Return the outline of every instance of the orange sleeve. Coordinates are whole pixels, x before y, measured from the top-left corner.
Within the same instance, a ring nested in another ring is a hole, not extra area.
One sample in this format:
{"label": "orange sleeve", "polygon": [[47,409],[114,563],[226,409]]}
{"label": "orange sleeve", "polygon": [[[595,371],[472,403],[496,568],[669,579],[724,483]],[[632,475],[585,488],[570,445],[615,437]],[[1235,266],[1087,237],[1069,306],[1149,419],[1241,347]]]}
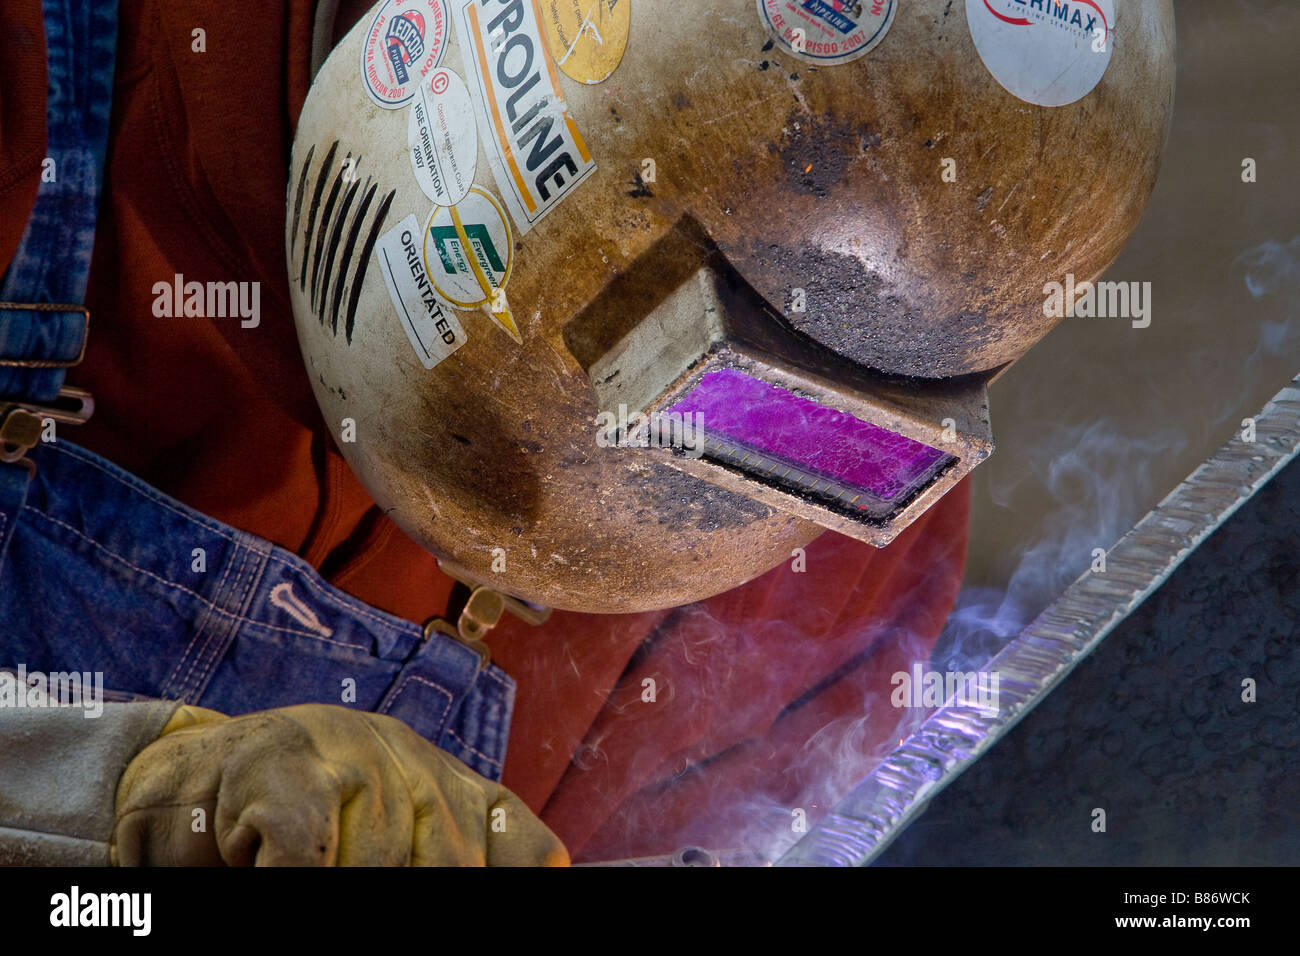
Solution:
{"label": "orange sleeve", "polygon": [[35,201],[40,179],[41,166],[47,147],[46,106],[48,80],[41,0],[7,0],[0,8],[0,275],[4,272],[16,251]]}
{"label": "orange sleeve", "polygon": [[798,572],[788,563],[729,593],[679,611],[635,655],[543,811],[543,818],[564,840],[576,860],[596,860],[665,853],[690,843],[721,849],[756,846],[774,826],[788,834],[794,808],[803,808],[810,823],[861,777],[890,743],[905,713],[890,706],[891,675],[929,657],[959,590],[968,537],[969,487],[964,481],[886,549],[879,550],[829,532],[806,549],[806,570]]}

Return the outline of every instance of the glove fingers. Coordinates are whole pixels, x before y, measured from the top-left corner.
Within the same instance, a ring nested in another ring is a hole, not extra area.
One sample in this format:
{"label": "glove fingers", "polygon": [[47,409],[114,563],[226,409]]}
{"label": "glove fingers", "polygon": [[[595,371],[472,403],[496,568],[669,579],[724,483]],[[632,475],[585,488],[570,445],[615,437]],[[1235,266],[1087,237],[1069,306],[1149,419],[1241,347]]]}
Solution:
{"label": "glove fingers", "polygon": [[286,721],[265,736],[267,747],[253,747],[233,753],[224,767],[216,803],[216,837],[222,859],[229,865],[288,866],[333,866],[338,856],[340,810],[346,785],[337,768],[321,759],[309,737]]}
{"label": "glove fingers", "polygon": [[467,831],[450,807],[439,801],[419,808],[416,812],[414,821],[410,865],[424,867],[447,866],[482,866],[485,862],[482,835],[482,815],[475,815],[472,830]]}
{"label": "glove fingers", "polygon": [[115,863],[120,866],[220,866],[223,862],[216,840],[208,827],[215,805],[214,799],[165,807],[148,807],[128,812],[119,821],[114,836]]}
{"label": "glove fingers", "polygon": [[261,834],[252,826],[237,823],[224,832],[220,842],[219,852],[225,865],[232,867],[254,867],[257,862],[257,855],[261,845]]}
{"label": "glove fingers", "polygon": [[338,850],[337,814],[300,813],[297,808],[264,803],[245,808],[236,822],[218,835],[221,856],[226,864],[232,866],[333,866]]}
{"label": "glove fingers", "polygon": [[408,845],[410,866],[431,866],[484,865],[483,819],[486,803],[483,785],[494,786],[416,733],[406,725],[392,718],[370,714],[367,719],[372,729],[389,750],[396,765],[404,771],[403,776],[412,800],[412,823]]}
{"label": "glove fingers", "polygon": [[562,843],[514,793],[483,778],[397,720],[371,714],[366,719],[392,749],[396,758],[406,769],[415,804],[415,815],[411,862],[415,866],[490,865],[567,865],[570,859]]}
{"label": "glove fingers", "polygon": [[486,863],[490,866],[566,866],[570,863],[568,852],[555,834],[541,822],[513,792],[501,787],[500,796],[488,814]]}
{"label": "glove fingers", "polygon": [[414,812],[408,788],[390,766],[369,773],[343,795],[340,824],[340,840],[337,866],[405,866],[409,861]]}
{"label": "glove fingers", "polygon": [[119,865],[181,866],[190,865],[219,865],[220,859],[211,830],[212,811],[219,773],[218,769],[202,759],[187,744],[193,739],[180,733],[159,739],[142,752],[141,757],[131,763],[119,782],[112,854]]}

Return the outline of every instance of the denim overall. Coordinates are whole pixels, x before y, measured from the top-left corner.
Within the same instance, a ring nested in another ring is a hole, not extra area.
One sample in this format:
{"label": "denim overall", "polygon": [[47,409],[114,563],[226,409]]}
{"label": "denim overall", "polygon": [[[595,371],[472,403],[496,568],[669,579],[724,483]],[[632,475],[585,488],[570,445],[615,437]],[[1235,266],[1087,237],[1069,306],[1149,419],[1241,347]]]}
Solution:
{"label": "denim overall", "polygon": [[[232,715],[300,703],[330,703],[392,715],[487,778],[501,778],[515,689],[513,680],[465,644],[370,607],[331,586],[294,554],[198,513],[69,441],[56,423],[56,442],[37,442],[23,460],[0,464],[0,668],[50,672],[103,672],[106,700],[176,699]],[[0,284],[0,423],[7,407],[26,405],[32,421],[44,421],[86,345],[88,317],[83,309],[108,132],[116,30],[116,0],[43,0],[49,62],[49,155],[57,161],[57,181],[43,184],[19,249]]]}

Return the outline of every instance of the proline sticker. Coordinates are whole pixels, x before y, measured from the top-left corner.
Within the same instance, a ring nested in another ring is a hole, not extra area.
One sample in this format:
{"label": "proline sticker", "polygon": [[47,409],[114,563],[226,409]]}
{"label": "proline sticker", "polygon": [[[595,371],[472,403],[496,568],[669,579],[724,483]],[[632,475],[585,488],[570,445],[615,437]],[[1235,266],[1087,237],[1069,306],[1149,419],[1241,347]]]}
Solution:
{"label": "proline sticker", "polygon": [[467,77],[476,106],[480,131],[500,191],[520,234],[526,233],[597,168],[573,119],[560,88],[559,75],[542,34],[535,0],[517,0],[483,7],[479,0],[463,3],[457,23],[464,59],[472,66]]}

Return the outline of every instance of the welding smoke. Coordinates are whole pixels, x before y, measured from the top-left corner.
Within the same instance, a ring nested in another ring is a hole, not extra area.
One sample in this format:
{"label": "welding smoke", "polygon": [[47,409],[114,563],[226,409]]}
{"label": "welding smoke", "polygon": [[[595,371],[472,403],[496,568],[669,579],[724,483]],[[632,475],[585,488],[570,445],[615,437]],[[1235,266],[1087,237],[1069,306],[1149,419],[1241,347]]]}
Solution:
{"label": "welding smoke", "polygon": [[[1013,466],[987,470],[975,504],[1020,535],[983,581],[962,588],[931,655],[929,642],[903,626],[884,633],[865,621],[856,643],[868,654],[892,654],[901,671],[919,661],[935,672],[977,672],[1133,526],[1170,488],[1169,469],[1187,455],[1197,459],[1203,439],[1216,445],[1230,437],[1247,395],[1229,401],[1218,395],[1199,417],[1171,413],[1169,384],[1158,375],[1138,376],[1091,366],[1078,371],[1078,388],[1063,387],[1060,367],[1041,362],[1018,371],[1019,403],[1052,411],[1041,418],[1021,420],[997,453]],[[747,781],[727,791],[707,788],[708,771],[682,754],[681,774],[670,786],[687,793],[699,811],[686,829],[665,830],[654,803],[642,804],[621,822],[629,832],[657,833],[655,852],[667,853],[691,843],[718,849],[748,849],[775,860],[806,832],[792,827],[792,810],[807,812],[807,829],[922,723],[932,710],[891,707],[888,667],[877,670],[877,685],[856,685],[857,702],[841,716],[809,728],[788,769],[775,777],[765,769],[775,754],[753,744],[742,756],[756,768]],[[1186,375],[1208,362],[1226,363],[1250,374],[1265,360],[1283,358],[1300,350],[1300,237],[1266,241],[1230,260],[1251,302],[1283,296],[1284,319],[1258,321],[1257,339],[1243,361],[1202,348],[1203,336],[1191,338],[1181,360]],[[770,641],[812,649],[817,640],[787,618],[808,596],[799,576],[778,577],[768,604],[776,618],[744,633],[696,605],[683,647],[699,664],[695,686],[677,689],[694,701],[717,691],[733,674],[734,654],[768,654]],[[922,574],[899,602],[934,603],[934,580]],[[1101,387],[1127,389],[1129,412],[1094,400]],[[777,690],[756,688],[752,706],[761,707],[763,693]],[[729,717],[740,722],[754,715],[736,712]],[[899,610],[897,606],[880,614],[883,621]]]}

